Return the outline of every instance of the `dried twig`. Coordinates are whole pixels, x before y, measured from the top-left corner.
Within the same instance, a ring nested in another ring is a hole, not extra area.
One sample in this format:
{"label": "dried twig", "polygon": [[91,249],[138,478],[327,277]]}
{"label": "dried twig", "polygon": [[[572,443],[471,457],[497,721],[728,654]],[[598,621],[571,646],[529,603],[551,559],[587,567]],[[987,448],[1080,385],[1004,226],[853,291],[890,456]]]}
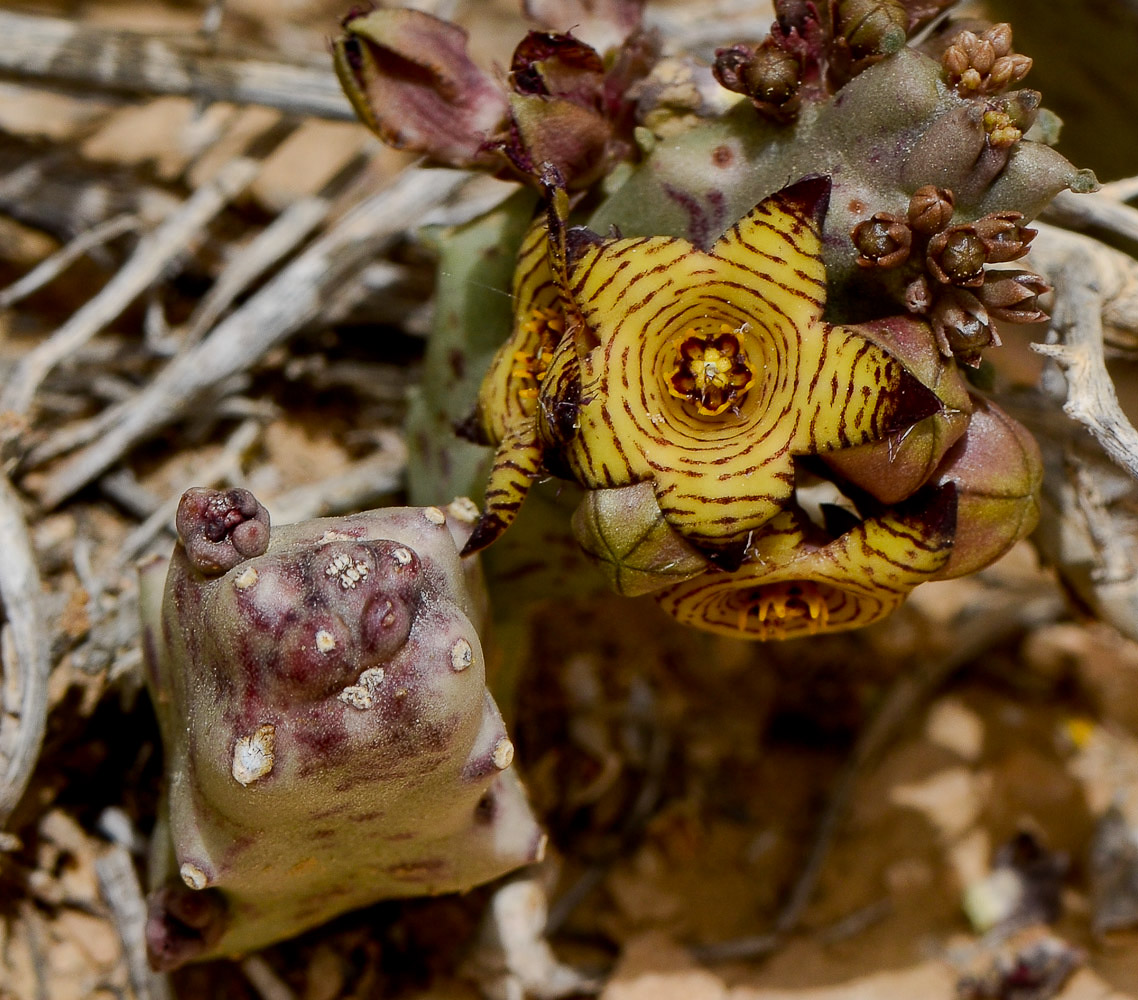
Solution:
{"label": "dried twig", "polygon": [[141,222],[135,215],[123,214],[114,217],[77,236],[18,280],[0,292],[0,309],[8,308],[22,299],[38,290],[53,280],[76,260],[95,247],[101,246],[126,233],[136,231]]}
{"label": "dried twig", "polygon": [[51,337],[22,359],[0,398],[0,408],[25,413],[30,408],[36,391],[51,370],[118,316],[153,282],[161,275],[169,263],[199,237],[204,227],[233,197],[250,184],[260,170],[261,163],[249,157],[238,157],[226,165],[156,229],[142,238],[131,257],[100,292],[72,315]]}
{"label": "dried twig", "polygon": [[278,58],[250,58],[249,54],[226,55],[214,50],[207,40],[194,36],[166,36],[94,27],[81,22],[0,11],[0,34],[6,41],[0,52],[0,73],[24,80],[34,79],[127,94],[188,96],[201,100],[267,105],[292,113],[347,120],[354,116],[326,59],[317,64],[289,63]]}
{"label": "dried twig", "polygon": [[1056,298],[1049,338],[1055,342],[1031,345],[1037,352],[1055,360],[1067,377],[1067,396],[1064,411],[1087,428],[1114,462],[1138,480],[1138,433],[1122,411],[1105,364],[1102,317],[1106,296],[1103,280],[1110,281],[1110,257],[1096,241],[1048,230],[1046,242],[1052,243],[1051,257],[1041,261],[1033,254],[1033,262],[1042,269],[1055,288]]}
{"label": "dried twig", "polygon": [[1098,229],[1128,240],[1138,242],[1138,210],[1113,197],[1096,194],[1076,194],[1069,192],[1063,192],[1056,196],[1043,214],[1044,219],[1073,230]]}
{"label": "dried twig", "polygon": [[48,633],[41,616],[41,583],[33,549],[19,497],[4,475],[0,475],[0,591],[7,619],[3,634],[3,715],[0,719],[0,829],[4,826],[26,788],[38,756],[44,735],[47,709],[47,689],[50,666]]}
{"label": "dried twig", "polygon": [[361,155],[352,159],[319,193],[298,200],[287,206],[272,222],[231,259],[187,322],[181,350],[188,349],[205,335],[239,295],[300,246],[328,217],[336,196],[352,178],[357,177],[366,164],[366,158]]}
{"label": "dried twig", "polygon": [[273,347],[321,314],[325,298],[420,219],[427,209],[451,196],[466,182],[468,175],[462,171],[408,169],[390,187],[363,202],[287,266],[194,348],[170,362],[135,399],[112,408],[113,420],[105,434],[64,462],[45,479],[40,496],[47,507],[55,506],[115,463],[127,450],[156,431],[185,415],[194,403],[230,376],[248,369]]}
{"label": "dried twig", "polygon": [[[195,473],[193,485],[212,487],[223,482],[227,482],[240,472],[242,459],[254,444],[261,432],[261,422],[256,420],[246,420],[228,438],[222,451],[217,457]],[[139,557],[155,538],[165,529],[174,530],[175,517],[183,490],[179,489],[127,535],[120,547],[112,575],[116,577],[123,567]]]}
{"label": "dried twig", "polygon": [[172,995],[166,977],[152,972],[147,963],[144,930],[146,918],[146,905],[140,883],[129,852],[123,847],[115,844],[95,860],[95,871],[101,893],[107,904],[122,943],[131,987],[137,1000],[170,1000]]}

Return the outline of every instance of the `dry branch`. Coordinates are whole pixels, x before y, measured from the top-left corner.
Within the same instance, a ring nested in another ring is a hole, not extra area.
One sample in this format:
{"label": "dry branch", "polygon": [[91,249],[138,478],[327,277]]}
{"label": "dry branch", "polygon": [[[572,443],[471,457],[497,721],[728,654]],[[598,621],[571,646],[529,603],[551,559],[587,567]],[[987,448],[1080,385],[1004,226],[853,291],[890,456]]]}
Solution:
{"label": "dry branch", "polygon": [[136,398],[112,408],[111,422],[104,435],[60,464],[44,481],[40,496],[45,505],[52,508],[113,465],[134,445],[188,413],[196,402],[231,376],[249,369],[271,349],[321,314],[326,299],[408,229],[418,224],[427,210],[454,194],[470,176],[462,171],[408,169],[390,187],[364,201],[287,266],[194,348],[171,361]]}
{"label": "dry branch", "polygon": [[1113,197],[1098,194],[1076,194],[1069,192],[1063,192],[1056,196],[1043,215],[1046,220],[1074,230],[1098,229],[1130,241],[1138,242],[1138,210]]}
{"label": "dry branch", "polygon": [[0,717],[0,829],[4,826],[23,793],[36,763],[45,731],[50,642],[41,613],[41,582],[20,499],[4,475],[0,475],[0,591],[7,620],[3,637],[3,713]]}
{"label": "dry branch", "polygon": [[116,844],[95,860],[95,869],[101,893],[111,912],[112,918],[121,940],[132,990],[137,1000],[171,1000],[172,995],[165,977],[152,972],[147,965],[144,931],[146,916],[146,906],[142,890],[131,856],[125,848]]}
{"label": "dry branch", "polygon": [[133,215],[123,214],[114,217],[80,234],[46,259],[17,281],[0,292],[0,309],[6,309],[35,292],[53,280],[75,261],[91,250],[110,242],[119,236],[138,229],[141,221]]}
{"label": "dry branch", "polygon": [[1032,345],[1036,351],[1055,360],[1067,377],[1065,412],[1089,430],[1112,460],[1138,480],[1138,433],[1121,409],[1105,363],[1102,314],[1109,295],[1134,294],[1134,289],[1118,286],[1118,261],[1097,241],[1048,228],[1041,232],[1041,253],[1033,253],[1033,260],[1055,287],[1056,300],[1049,337],[1056,342]]}
{"label": "dry branch", "polygon": [[26,414],[39,386],[51,371],[120,314],[160,276],[169,263],[198,238],[209,221],[228,204],[231,199],[251,183],[261,168],[261,162],[248,157],[238,157],[227,164],[155,230],[141,239],[130,259],[97,295],[78,310],[47,340],[25,357],[16,368],[0,399],[0,408]]}
{"label": "dry branch", "polygon": [[180,95],[202,100],[266,105],[294,114],[346,120],[354,117],[335,76],[324,61],[317,65],[223,54],[213,49],[204,38],[192,36],[164,36],[94,27],[80,22],[0,11],[0,34],[6,41],[0,49],[0,73],[26,82],[32,80],[137,95]]}

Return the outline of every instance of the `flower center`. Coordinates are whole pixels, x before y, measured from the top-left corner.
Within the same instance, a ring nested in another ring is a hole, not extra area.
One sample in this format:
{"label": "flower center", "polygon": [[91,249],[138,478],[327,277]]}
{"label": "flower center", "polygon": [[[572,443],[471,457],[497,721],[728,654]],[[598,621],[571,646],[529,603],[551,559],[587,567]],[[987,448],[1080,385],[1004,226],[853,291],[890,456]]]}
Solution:
{"label": "flower center", "polygon": [[717,334],[702,334],[691,328],[673,342],[674,355],[667,387],[670,395],[695,403],[697,412],[703,415],[716,415],[738,405],[753,384],[755,379],[742,344],[741,333],[722,323]]}
{"label": "flower center", "polygon": [[763,639],[784,639],[790,631],[798,632],[803,624],[808,634],[815,634],[826,628],[829,610],[822,589],[808,580],[788,582],[767,584],[746,595],[739,609],[739,631],[747,631],[749,616],[754,615],[757,620],[757,629],[752,625],[752,631],[757,631]]}
{"label": "flower center", "polygon": [[559,312],[545,308],[537,308],[531,311],[530,316],[521,326],[527,344],[533,345],[531,349],[516,351],[513,355],[516,366],[511,373],[512,377],[523,384],[517,390],[518,396],[525,401],[537,398],[540,385],[546,375],[553,356],[553,352],[560,340],[564,327],[563,318]]}

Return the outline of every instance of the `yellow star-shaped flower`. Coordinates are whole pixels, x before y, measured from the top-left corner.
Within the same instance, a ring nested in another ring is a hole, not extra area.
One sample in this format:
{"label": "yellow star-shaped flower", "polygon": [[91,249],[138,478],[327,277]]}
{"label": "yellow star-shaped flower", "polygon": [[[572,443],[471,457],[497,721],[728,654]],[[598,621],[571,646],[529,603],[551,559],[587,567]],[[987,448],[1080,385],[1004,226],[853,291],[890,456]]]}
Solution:
{"label": "yellow star-shaped flower", "polygon": [[829,197],[830,179],[812,176],[765,199],[706,250],[676,237],[602,238],[586,230],[565,228],[565,195],[555,192],[543,220],[532,229],[520,253],[515,288],[515,328],[484,381],[479,409],[484,438],[498,447],[486,494],[486,510],[466,551],[481,549],[510,524],[531,482],[545,472],[574,479],[590,490],[651,481],[664,519],[691,544],[710,552],[741,554],[750,536],[787,506],[794,492],[794,456],[823,453],[878,440],[940,410],[942,403],[897,358],[856,330],[822,322],[827,279],[821,255],[821,226]]}
{"label": "yellow star-shaped flower", "polygon": [[[578,316],[586,331],[577,335],[576,384],[553,364],[541,390],[538,418],[545,441],[558,449],[569,474],[589,489],[652,481],[663,516],[686,540],[706,550],[737,550],[791,501],[794,484],[793,456],[823,453],[876,440],[940,410],[939,400],[892,355],[855,330],[822,322],[827,279],[821,255],[821,227],[831,187],[827,177],[807,178],[764,200],[705,251],[678,237],[587,239],[570,230],[563,291],[569,315]],[[547,415],[565,409],[559,392],[576,397],[573,434],[549,426]]]}

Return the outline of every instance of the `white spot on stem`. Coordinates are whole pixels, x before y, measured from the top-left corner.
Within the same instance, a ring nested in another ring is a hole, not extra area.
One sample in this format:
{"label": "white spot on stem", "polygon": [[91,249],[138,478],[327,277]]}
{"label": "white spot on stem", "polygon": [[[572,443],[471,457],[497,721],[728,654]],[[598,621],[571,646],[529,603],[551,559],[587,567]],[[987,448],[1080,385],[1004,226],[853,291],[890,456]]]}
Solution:
{"label": "white spot on stem", "polygon": [[357,683],[361,687],[374,694],[380,686],[384,680],[385,672],[383,668],[379,667],[366,669],[360,676]]}
{"label": "white spot on stem", "polygon": [[346,590],[354,589],[360,581],[367,577],[369,573],[369,567],[363,561],[353,561],[346,553],[338,553],[325,569],[325,576],[338,579],[341,587]]}
{"label": "white spot on stem", "polygon": [[514,746],[508,737],[502,737],[496,742],[492,757],[493,765],[500,770],[504,770],[510,766],[514,757]]}
{"label": "white spot on stem", "polygon": [[425,519],[429,522],[435,525],[443,525],[446,521],[446,514],[440,508],[433,506],[427,506],[422,512]]}
{"label": "white spot on stem", "polygon": [[362,711],[370,709],[374,703],[374,697],[369,689],[360,685],[351,685],[343,689],[338,696],[341,701],[353,708]]}
{"label": "white spot on stem", "polygon": [[184,883],[190,888],[196,890],[203,890],[209,885],[208,878],[205,872],[195,865],[189,862],[185,862],[180,866],[179,873]]}
{"label": "white spot on stem", "polygon": [[232,765],[232,775],[241,785],[246,786],[270,773],[273,767],[274,759],[275,727],[271,723],[260,726],[252,735],[240,738],[235,742]]}
{"label": "white spot on stem", "polygon": [[449,504],[447,509],[452,516],[465,523],[472,524],[478,520],[480,513],[478,506],[468,497],[458,497]]}
{"label": "white spot on stem", "polygon": [[451,662],[453,670],[457,672],[461,672],[470,666],[473,661],[473,649],[469,641],[464,638],[459,638],[454,644],[451,649]]}
{"label": "white spot on stem", "polygon": [[254,586],[258,579],[258,571],[253,567],[248,567],[234,579],[234,587],[238,590],[242,591],[250,588]]}

